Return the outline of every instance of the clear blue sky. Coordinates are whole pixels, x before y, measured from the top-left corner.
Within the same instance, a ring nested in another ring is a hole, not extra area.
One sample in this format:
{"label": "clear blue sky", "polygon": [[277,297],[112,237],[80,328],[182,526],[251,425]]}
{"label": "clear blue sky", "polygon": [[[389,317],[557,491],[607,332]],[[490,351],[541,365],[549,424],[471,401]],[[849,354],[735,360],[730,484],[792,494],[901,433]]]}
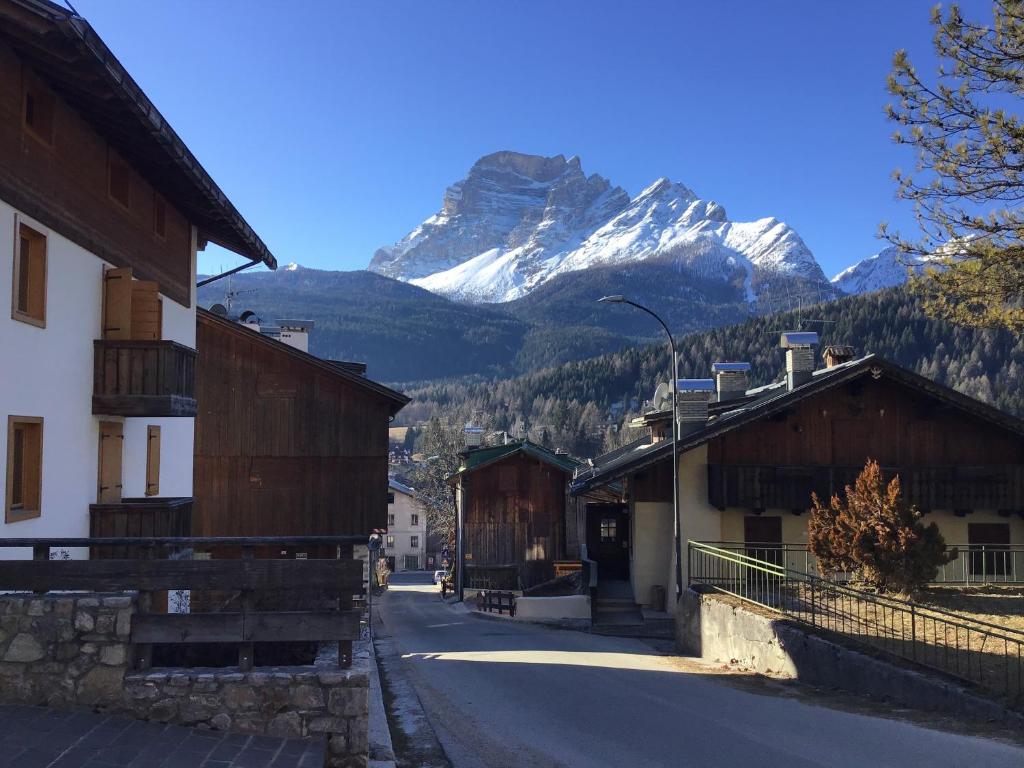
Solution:
{"label": "clear blue sky", "polygon": [[[891,170],[913,166],[910,151],[891,144],[892,126],[884,119],[885,81],[895,49],[905,46],[921,70],[934,70],[928,19],[933,0],[789,0],[572,1],[465,2],[456,0],[385,2],[189,0],[73,0],[281,261],[332,269],[363,269],[378,246],[395,241],[439,208],[443,190],[483,155],[501,149],[580,156],[585,172],[598,172],[634,195],[660,175],[685,183],[703,197],[718,200],[735,221],[774,215],[796,228],[829,274],[881,248],[874,235],[884,219],[907,231],[914,227],[909,207],[894,199]],[[200,259],[201,272],[239,263],[230,254],[212,249]],[[961,4],[972,15],[990,20],[989,3],[978,0]]]}

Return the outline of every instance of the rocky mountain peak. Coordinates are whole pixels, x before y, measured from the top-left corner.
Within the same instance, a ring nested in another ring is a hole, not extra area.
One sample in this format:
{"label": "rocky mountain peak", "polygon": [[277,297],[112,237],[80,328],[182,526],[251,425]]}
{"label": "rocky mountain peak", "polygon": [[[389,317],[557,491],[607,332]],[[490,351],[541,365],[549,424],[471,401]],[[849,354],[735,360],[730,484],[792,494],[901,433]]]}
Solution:
{"label": "rocky mountain peak", "polygon": [[741,281],[743,300],[756,300],[754,285],[758,272],[778,273],[830,287],[808,248],[790,227],[771,218],[749,223],[729,222],[724,208],[716,202],[700,199],[689,187],[662,176],[634,198],[599,174],[585,175],[578,156],[539,156],[503,150],[478,159],[465,178],[446,189],[440,210],[395,244],[377,250],[368,269],[451,297],[470,301],[499,302],[519,298],[559,274],[588,268],[665,259],[670,256],[684,265],[699,257],[702,272],[732,284]]}

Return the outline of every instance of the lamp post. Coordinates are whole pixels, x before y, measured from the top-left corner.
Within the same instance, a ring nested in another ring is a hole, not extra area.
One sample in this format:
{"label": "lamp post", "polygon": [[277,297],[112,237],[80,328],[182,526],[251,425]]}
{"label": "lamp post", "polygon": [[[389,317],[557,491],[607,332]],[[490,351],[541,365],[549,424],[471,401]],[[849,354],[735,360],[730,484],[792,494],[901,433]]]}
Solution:
{"label": "lamp post", "polygon": [[598,299],[599,303],[610,303],[627,304],[651,316],[662,326],[669,340],[672,362],[671,366],[672,384],[672,466],[673,488],[673,509],[674,527],[676,596],[678,600],[682,593],[682,569],[681,522],[679,512],[678,444],[679,434],[677,405],[678,369],[678,360],[675,341],[666,323],[653,311],[620,295],[611,295]]}

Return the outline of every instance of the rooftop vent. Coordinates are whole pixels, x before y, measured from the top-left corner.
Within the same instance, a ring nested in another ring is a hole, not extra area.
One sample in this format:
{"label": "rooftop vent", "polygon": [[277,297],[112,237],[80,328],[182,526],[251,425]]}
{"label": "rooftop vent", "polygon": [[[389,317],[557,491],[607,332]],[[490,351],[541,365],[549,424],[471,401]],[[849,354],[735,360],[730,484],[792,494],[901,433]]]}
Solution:
{"label": "rooftop vent", "polygon": [[482,446],[484,433],[484,429],[467,424],[464,431],[465,441],[466,448],[476,448]]}
{"label": "rooftop vent", "polygon": [[676,417],[679,424],[680,434],[686,434],[693,431],[706,424],[708,420],[708,404],[715,390],[715,382],[711,379],[678,379],[677,383],[677,400]]}
{"label": "rooftop vent", "polygon": [[714,375],[717,389],[718,402],[723,402],[745,396],[748,385],[749,372],[751,367],[749,363],[743,362],[717,362],[712,364],[712,371]]}
{"label": "rooftop vent", "polygon": [[819,343],[818,334],[814,332],[787,331],[781,334],[780,346],[786,350],[786,361],[787,383],[788,389],[792,390],[810,381],[814,370],[814,362],[813,347]]}
{"label": "rooftop vent", "polygon": [[855,352],[853,347],[848,345],[830,345],[825,347],[823,354],[827,369],[850,361],[854,358]]}

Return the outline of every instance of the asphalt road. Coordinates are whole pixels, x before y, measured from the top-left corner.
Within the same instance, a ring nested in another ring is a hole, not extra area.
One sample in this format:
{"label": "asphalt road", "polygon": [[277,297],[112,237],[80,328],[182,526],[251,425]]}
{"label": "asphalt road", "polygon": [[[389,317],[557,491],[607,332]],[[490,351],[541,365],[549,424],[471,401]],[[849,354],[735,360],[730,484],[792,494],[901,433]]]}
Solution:
{"label": "asphalt road", "polygon": [[455,768],[577,766],[597,767],[688,766],[882,767],[920,767],[1022,768],[1024,749],[1001,741],[925,728],[909,722],[820,705],[812,695],[793,694],[791,688],[726,673],[693,659],[669,655],[640,640],[612,638],[470,616],[462,607],[444,604],[428,576],[396,574],[378,605],[384,633],[389,635],[438,739]]}

